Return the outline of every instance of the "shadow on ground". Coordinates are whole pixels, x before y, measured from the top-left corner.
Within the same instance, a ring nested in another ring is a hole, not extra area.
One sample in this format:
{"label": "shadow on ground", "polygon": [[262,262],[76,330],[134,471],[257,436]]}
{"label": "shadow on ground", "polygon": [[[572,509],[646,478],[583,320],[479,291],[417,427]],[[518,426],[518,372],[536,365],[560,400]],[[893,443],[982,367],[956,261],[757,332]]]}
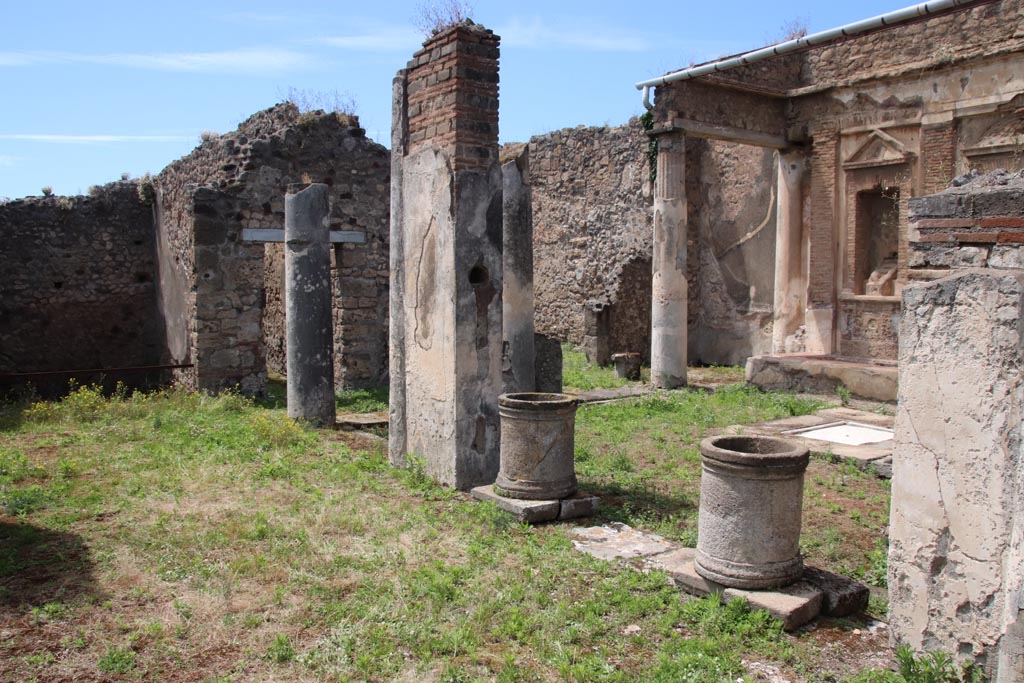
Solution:
{"label": "shadow on ground", "polygon": [[56,531],[7,519],[0,521],[0,613],[20,613],[54,602],[65,602],[82,597],[101,597],[93,575],[93,564],[88,547],[80,536],[76,534]]}

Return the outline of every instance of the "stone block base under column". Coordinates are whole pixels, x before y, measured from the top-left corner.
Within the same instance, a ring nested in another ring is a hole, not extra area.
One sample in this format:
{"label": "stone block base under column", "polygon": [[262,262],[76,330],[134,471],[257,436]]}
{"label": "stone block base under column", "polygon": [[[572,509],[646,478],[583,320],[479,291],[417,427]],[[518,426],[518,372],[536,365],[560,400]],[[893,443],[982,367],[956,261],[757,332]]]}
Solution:
{"label": "stone block base under column", "polygon": [[501,509],[514,515],[522,521],[533,523],[589,517],[596,513],[599,502],[599,497],[582,493],[577,493],[570,497],[559,500],[532,500],[508,498],[498,495],[492,485],[473,488],[470,493],[476,500],[493,502]]}

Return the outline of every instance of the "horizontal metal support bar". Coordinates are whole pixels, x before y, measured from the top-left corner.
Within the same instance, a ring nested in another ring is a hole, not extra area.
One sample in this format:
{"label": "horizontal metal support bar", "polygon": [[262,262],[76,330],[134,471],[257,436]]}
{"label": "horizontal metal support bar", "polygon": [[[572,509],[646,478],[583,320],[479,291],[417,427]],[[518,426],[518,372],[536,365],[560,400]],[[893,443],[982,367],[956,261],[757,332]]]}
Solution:
{"label": "horizontal metal support bar", "polygon": [[17,378],[95,374],[141,372],[145,372],[161,370],[182,369],[194,367],[192,363],[186,364],[175,364],[143,366],[101,368],[70,370],[59,370],[28,372],[0,373],[0,380]]}
{"label": "horizontal metal support bar", "polygon": [[[281,243],[285,241],[283,229],[261,228],[243,228],[242,235],[243,242]],[[331,230],[329,239],[330,243],[366,243],[366,237],[364,232],[354,231],[345,231]]]}

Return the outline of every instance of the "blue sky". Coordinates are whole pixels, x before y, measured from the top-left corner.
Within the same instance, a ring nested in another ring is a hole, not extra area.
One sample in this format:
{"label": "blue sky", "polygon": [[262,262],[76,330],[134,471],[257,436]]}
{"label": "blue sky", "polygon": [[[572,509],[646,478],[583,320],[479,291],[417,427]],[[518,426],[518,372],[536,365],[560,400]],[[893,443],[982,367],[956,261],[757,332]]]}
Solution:
{"label": "blue sky", "polygon": [[[291,89],[337,92],[354,100],[362,124],[374,139],[389,144],[391,79],[424,39],[414,25],[419,1],[376,0],[288,3],[263,1],[173,0],[169,2],[50,0],[42,6],[20,0],[0,0],[0,75],[4,93],[0,106],[0,197],[15,198],[39,193],[45,184],[59,194],[85,193],[90,185],[159,170],[196,146],[203,131],[227,132],[252,113],[281,101]],[[607,2],[600,0],[519,1],[475,0],[473,18],[501,35],[501,140],[507,143],[568,126],[618,124],[643,111],[634,82],[691,64],[761,46],[780,37],[784,25],[796,20],[815,32],[900,8],[910,3],[885,1],[758,0]]]}

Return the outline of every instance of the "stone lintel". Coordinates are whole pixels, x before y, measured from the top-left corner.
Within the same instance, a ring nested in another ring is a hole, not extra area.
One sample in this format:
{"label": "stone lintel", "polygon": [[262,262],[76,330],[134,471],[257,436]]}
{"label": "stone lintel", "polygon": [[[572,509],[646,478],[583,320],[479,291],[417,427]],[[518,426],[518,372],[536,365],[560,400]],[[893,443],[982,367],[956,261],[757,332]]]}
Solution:
{"label": "stone lintel", "polygon": [[690,137],[706,138],[775,149],[786,149],[793,146],[785,136],[753,131],[725,125],[707,123],[689,119],[675,118],[672,125],[672,130]]}

